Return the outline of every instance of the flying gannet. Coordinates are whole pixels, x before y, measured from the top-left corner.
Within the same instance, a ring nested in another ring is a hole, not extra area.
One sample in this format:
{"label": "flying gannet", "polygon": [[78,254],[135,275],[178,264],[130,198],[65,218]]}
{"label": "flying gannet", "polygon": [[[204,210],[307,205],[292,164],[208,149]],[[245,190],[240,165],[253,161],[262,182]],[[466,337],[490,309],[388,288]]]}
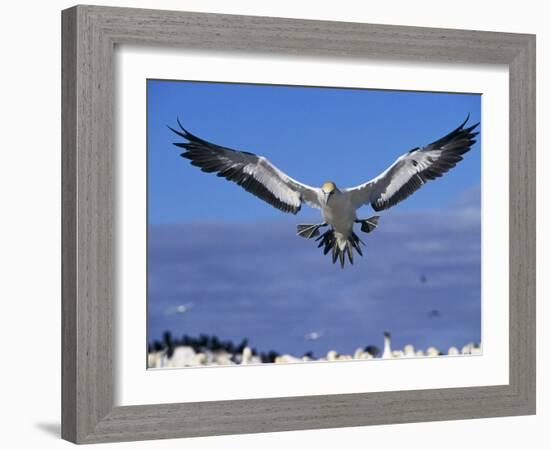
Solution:
{"label": "flying gannet", "polygon": [[[355,187],[339,189],[333,181],[327,181],[319,188],[304,184],[285,174],[264,157],[253,153],[231,149],[204,140],[188,132],[177,119],[180,130],[167,127],[187,142],[174,142],[175,146],[186,149],[181,156],[190,160],[192,165],[199,167],[203,172],[214,173],[236,183],[249,192],[284,212],[295,214],[299,212],[303,203],[322,211],[323,222],[319,224],[297,224],[297,235],[308,239],[316,237],[325,255],[332,250],[332,262],[340,261],[340,266],[344,267],[346,254],[353,265],[353,248],[362,256],[360,244],[364,244],[353,229],[355,223],[360,224],[360,230],[368,234],[377,227],[379,216],[362,219],[357,218],[356,210],[368,203],[376,211],[388,209],[410,196],[428,181],[440,177],[458,163],[475,142],[474,137],[480,132],[474,130],[480,123],[464,128],[469,119],[469,114],[465,121],[450,133],[426,146],[414,148],[401,156],[383,172],[373,179]],[[321,235],[319,229],[329,226],[328,230]]]}
{"label": "flying gannet", "polygon": [[323,335],[324,333],[321,331],[313,331],[304,335],[304,340],[307,341],[314,341],[320,339]]}

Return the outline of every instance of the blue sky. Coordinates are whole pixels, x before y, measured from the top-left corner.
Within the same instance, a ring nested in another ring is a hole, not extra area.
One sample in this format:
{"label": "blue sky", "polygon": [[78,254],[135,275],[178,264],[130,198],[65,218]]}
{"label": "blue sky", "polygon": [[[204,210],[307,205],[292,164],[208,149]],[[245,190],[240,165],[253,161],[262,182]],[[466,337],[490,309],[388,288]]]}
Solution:
{"label": "blue sky", "polygon": [[[294,178],[315,186],[330,178],[343,187],[357,185],[377,175],[404,152],[437,139],[459,125],[470,112],[472,123],[480,119],[481,97],[477,95],[248,85],[148,80],[148,330],[150,339],[157,339],[168,328],[174,335],[207,333],[238,341],[246,336],[259,349],[300,354],[311,349],[318,356],[333,348],[341,352],[353,352],[356,347],[371,344],[381,345],[383,330],[392,331],[397,346],[409,343],[422,347],[435,344],[442,349],[480,339],[480,148],[478,142],[459,165],[441,179],[431,182],[403,203],[381,214],[380,228],[362,238],[366,241],[366,255],[344,271],[332,264],[312,242],[295,237],[295,224],[319,220],[319,211],[304,207],[297,217],[280,212],[235,185],[213,175],[203,173],[178,156],[181,150],[171,144],[179,139],[166,126],[175,126],[177,117],[190,132],[221,145],[262,154]],[[305,342],[304,333],[323,330],[323,337],[316,342]],[[174,305],[192,303],[189,313],[173,314]],[[441,318],[428,318],[429,310],[441,310]],[[373,215],[371,209],[365,206],[359,216]]]}

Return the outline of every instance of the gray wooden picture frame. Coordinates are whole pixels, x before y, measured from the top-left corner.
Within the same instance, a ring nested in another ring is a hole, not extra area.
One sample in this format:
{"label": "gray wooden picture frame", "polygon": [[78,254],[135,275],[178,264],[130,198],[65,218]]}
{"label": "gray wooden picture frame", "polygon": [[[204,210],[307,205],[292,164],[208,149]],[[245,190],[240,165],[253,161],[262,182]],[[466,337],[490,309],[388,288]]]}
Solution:
{"label": "gray wooden picture frame", "polygon": [[[87,6],[77,6],[62,11],[62,437],[76,443],[88,443],[278,431],[535,414],[535,41],[534,35],[227,15]],[[510,101],[509,122],[510,155],[509,280],[509,385],[406,391],[114,407],[113,385],[114,279],[114,131],[113,126],[114,78],[113,55],[116,44],[142,44],[199,49],[355,58],[375,57],[423,61],[449,61],[466,63],[505,64],[509,69]]]}

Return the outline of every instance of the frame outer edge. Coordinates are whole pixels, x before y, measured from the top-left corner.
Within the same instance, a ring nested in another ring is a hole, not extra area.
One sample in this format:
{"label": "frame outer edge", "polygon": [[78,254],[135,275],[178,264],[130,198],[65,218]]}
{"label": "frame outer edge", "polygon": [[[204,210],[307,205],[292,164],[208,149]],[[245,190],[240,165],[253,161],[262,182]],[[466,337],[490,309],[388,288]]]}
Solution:
{"label": "frame outer edge", "polygon": [[510,196],[510,294],[511,298],[510,331],[510,384],[516,388],[518,396],[518,406],[526,414],[536,414],[536,36],[530,36],[510,66],[510,172],[509,176]]}
{"label": "frame outer edge", "polygon": [[112,73],[112,43],[100,27],[92,7],[76,6],[62,12],[63,53],[62,66],[63,137],[62,141],[63,205],[62,346],[63,362],[62,400],[63,404],[62,423],[62,437],[76,443],[88,442],[95,432],[96,425],[113,410],[113,364],[112,333],[114,295],[114,262],[113,239],[114,189],[112,124],[113,86]]}
{"label": "frame outer edge", "polygon": [[77,72],[79,102],[77,112],[78,150],[77,176],[78,180],[78,264],[77,268],[78,284],[78,316],[81,324],[77,332],[79,346],[87,350],[77,352],[78,393],[83,402],[78,405],[78,431],[77,442],[85,442],[95,434],[96,427],[114,408],[113,336],[115,275],[114,270],[114,213],[115,179],[113,149],[114,144],[113,109],[113,43],[109,36],[102,28],[102,18],[95,13],[94,8],[78,5],[79,25],[85,32],[79,32],[79,61]]}
{"label": "frame outer edge", "polygon": [[76,333],[77,325],[76,302],[76,180],[76,108],[77,96],[76,77],[77,55],[77,16],[76,7],[62,11],[62,196],[62,350],[62,404],[61,437],[75,443],[76,439],[77,396],[76,391]]}
{"label": "frame outer edge", "polygon": [[192,12],[119,7],[81,6],[103,24],[104,31],[119,43],[148,44],[158,44],[205,50],[260,52],[271,54],[301,55],[305,53],[309,56],[319,55],[334,58],[371,58],[401,58],[405,60],[424,61],[509,64],[529,35],[521,34],[445,28],[437,28],[316,20]]}
{"label": "frame outer edge", "polygon": [[529,182],[529,190],[527,194],[531,199],[530,205],[529,226],[530,245],[525,251],[530,264],[527,274],[528,294],[528,309],[525,327],[528,333],[528,344],[529,350],[526,364],[529,368],[529,375],[527,381],[527,394],[528,414],[536,414],[536,286],[536,179],[536,36],[532,34],[527,45],[527,69],[528,73],[525,86],[526,92],[528,121],[525,125],[526,131],[527,146],[530,155],[526,169]]}

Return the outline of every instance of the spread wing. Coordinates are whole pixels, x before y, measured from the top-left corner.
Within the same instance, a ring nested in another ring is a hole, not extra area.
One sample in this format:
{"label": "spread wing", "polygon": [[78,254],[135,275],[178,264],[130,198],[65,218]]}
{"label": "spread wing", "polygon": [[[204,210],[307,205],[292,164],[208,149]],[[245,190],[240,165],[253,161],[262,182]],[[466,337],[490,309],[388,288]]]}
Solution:
{"label": "spread wing", "polygon": [[185,149],[181,156],[190,160],[192,165],[199,167],[204,172],[211,172],[236,183],[254,195],[282,211],[296,214],[300,209],[303,201],[315,208],[321,208],[320,199],[320,190],[316,188],[298,182],[281,171],[264,157],[248,152],[235,150],[217,145],[204,140],[190,133],[184,129],[178,119],[179,130],[168,128],[188,142],[175,142],[174,145]]}
{"label": "spread wing", "polygon": [[462,155],[468,152],[475,142],[474,137],[479,134],[475,129],[480,123],[464,128],[469,116],[459,127],[440,139],[424,147],[416,148],[401,156],[387,169],[374,179],[356,187],[346,189],[350,196],[353,204],[357,208],[369,202],[373,209],[378,211],[390,208],[408,197],[428,181],[440,177],[463,159]]}

